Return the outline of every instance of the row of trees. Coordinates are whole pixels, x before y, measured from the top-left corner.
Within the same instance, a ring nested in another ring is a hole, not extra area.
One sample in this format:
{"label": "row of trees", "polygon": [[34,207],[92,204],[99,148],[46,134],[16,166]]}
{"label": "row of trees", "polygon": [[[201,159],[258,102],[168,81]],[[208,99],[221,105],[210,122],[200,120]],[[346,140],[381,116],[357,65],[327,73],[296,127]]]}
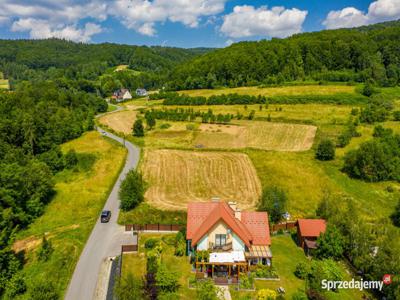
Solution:
{"label": "row of trees", "polygon": [[360,94],[352,94],[340,93],[329,95],[292,95],[272,96],[268,97],[260,95],[256,96],[248,95],[240,95],[236,93],[231,94],[213,95],[209,97],[197,96],[192,97],[187,95],[174,92],[162,92],[149,95],[151,100],[164,99],[163,104],[166,105],[188,105],[192,106],[209,105],[236,105],[259,104],[304,104],[311,103],[334,104],[360,104],[365,103],[368,98]]}
{"label": "row of trees", "polygon": [[[172,121],[187,121],[194,122],[197,118],[201,118],[202,123],[208,123],[227,124],[236,116],[229,113],[225,114],[214,114],[212,110],[208,109],[206,112],[202,111],[196,111],[190,108],[186,109],[180,108],[174,109],[155,109],[149,110],[145,112],[145,118],[148,123],[152,124],[151,120],[156,119]],[[254,118],[254,112],[252,117],[249,118]]]}

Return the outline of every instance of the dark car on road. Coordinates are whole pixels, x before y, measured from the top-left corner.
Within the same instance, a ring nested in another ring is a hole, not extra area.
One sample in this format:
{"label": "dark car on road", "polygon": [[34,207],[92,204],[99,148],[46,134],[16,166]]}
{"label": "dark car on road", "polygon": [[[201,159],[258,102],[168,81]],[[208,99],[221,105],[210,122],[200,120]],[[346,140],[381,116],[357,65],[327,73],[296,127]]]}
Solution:
{"label": "dark car on road", "polygon": [[103,210],[105,211],[102,211],[101,216],[101,223],[105,223],[109,222],[109,221],[111,217],[111,211],[107,210]]}

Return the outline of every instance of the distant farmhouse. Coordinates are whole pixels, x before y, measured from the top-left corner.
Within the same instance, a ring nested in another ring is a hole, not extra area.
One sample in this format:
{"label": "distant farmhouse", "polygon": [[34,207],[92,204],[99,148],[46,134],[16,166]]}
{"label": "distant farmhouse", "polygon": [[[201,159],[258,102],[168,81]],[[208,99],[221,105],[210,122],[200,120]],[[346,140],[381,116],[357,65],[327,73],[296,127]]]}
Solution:
{"label": "distant farmhouse", "polygon": [[147,96],[148,94],[146,89],[142,88],[138,88],[137,90],[136,88],[136,95],[139,96]]}
{"label": "distant farmhouse", "polygon": [[[270,248],[271,243],[268,216],[267,212],[258,212],[242,211],[237,207],[236,202],[220,202],[216,200],[207,203],[199,202],[188,203],[187,226],[187,247],[189,255],[195,258],[196,278],[202,278],[207,277],[212,278],[217,277],[225,280],[236,281],[239,277],[240,273],[246,273],[251,265],[263,264],[264,265],[271,265],[272,261],[272,254]],[[209,252],[209,257],[206,261],[197,259],[198,253],[203,251]]]}
{"label": "distant farmhouse", "polygon": [[326,221],[322,219],[299,219],[297,223],[298,223],[297,233],[299,246],[302,247],[307,255],[311,254],[312,251],[318,247],[317,240],[321,233],[325,233],[326,229]]}
{"label": "distant farmhouse", "polygon": [[129,90],[127,89],[119,89],[113,93],[112,99],[116,100],[116,102],[121,102],[123,101],[132,99],[132,96]]}

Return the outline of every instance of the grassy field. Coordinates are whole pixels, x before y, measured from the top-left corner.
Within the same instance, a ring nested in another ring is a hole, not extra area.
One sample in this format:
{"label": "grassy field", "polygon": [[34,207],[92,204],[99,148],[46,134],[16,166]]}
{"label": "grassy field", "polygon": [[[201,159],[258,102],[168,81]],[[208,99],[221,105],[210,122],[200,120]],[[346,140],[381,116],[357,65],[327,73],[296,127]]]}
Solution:
{"label": "grassy field", "polygon": [[192,96],[203,96],[208,97],[212,95],[219,95],[224,94],[235,93],[245,95],[262,95],[267,96],[290,95],[326,95],[338,93],[354,93],[356,88],[355,86],[337,85],[307,85],[303,86],[296,86],[274,87],[261,88],[256,86],[254,87],[225,88],[221,89],[212,89],[192,90],[182,91],[179,93],[186,94]]}
{"label": "grassy field", "polygon": [[247,155],[240,153],[218,152],[204,152],[169,150],[150,150],[145,152],[144,160],[142,166],[144,177],[149,185],[145,195],[146,200],[155,207],[173,210],[181,209],[185,210],[188,202],[193,201],[209,201],[212,197],[217,196],[224,200],[236,200],[242,209],[250,208],[254,208],[260,195],[261,190],[261,186],[254,168]]}
{"label": "grassy field", "polygon": [[139,277],[145,275],[146,263],[146,255],[145,257],[146,250],[144,246],[145,241],[150,238],[157,238],[161,239],[162,246],[163,250],[161,255],[161,261],[166,264],[168,269],[179,274],[180,275],[179,279],[180,287],[178,291],[179,299],[195,299],[196,291],[188,288],[188,279],[194,275],[191,272],[191,266],[186,257],[180,257],[174,256],[174,248],[175,247],[163,242],[169,238],[173,238],[176,234],[157,234],[143,233],[139,235],[139,250],[137,254],[128,254],[124,255],[122,265],[122,276],[126,277],[129,272]]}
{"label": "grassy field", "polygon": [[[80,254],[106,200],[110,189],[113,185],[123,163],[126,154],[126,150],[111,140],[102,137],[96,132],[90,132],[77,139],[62,145],[62,149],[64,152],[74,148],[80,157],[87,157],[78,165],[83,165],[77,170],[66,170],[56,175],[55,197],[46,208],[44,214],[31,224],[28,229],[20,232],[14,245],[15,250],[25,250],[26,262],[23,269],[24,277],[29,284],[40,279],[51,277],[56,285],[58,291],[62,296],[65,291]],[[39,262],[36,257],[36,249],[40,245],[43,234],[53,243],[54,251],[47,262]]]}
{"label": "grassy field", "polygon": [[[279,287],[283,287],[286,290],[285,299],[290,299],[298,290],[305,291],[305,282],[294,275],[294,272],[298,263],[303,262],[307,263],[308,261],[301,248],[298,247],[290,235],[278,235],[272,237],[272,241],[271,250],[273,254],[273,265],[281,279],[278,281],[266,281],[256,280],[255,285],[257,290],[262,289],[270,289],[276,291]],[[357,290],[342,290],[337,293],[331,292],[326,294],[327,298],[332,300],[337,299],[362,299],[362,293]],[[233,300],[238,300],[245,295],[249,295],[252,297],[256,297],[254,292],[236,292],[232,286],[230,289]],[[342,270],[345,275],[345,278],[350,280],[350,276],[347,271],[344,265],[340,263]]]}
{"label": "grassy field", "polygon": [[128,134],[132,132],[132,127],[134,122],[136,118],[136,114],[138,114],[134,111],[130,111],[126,110],[128,111],[124,111],[108,114],[107,114],[99,118],[99,122],[111,128],[117,132],[122,132],[120,133]]}
{"label": "grassy field", "polygon": [[0,79],[0,89],[9,89],[9,84],[8,80],[4,79]]}

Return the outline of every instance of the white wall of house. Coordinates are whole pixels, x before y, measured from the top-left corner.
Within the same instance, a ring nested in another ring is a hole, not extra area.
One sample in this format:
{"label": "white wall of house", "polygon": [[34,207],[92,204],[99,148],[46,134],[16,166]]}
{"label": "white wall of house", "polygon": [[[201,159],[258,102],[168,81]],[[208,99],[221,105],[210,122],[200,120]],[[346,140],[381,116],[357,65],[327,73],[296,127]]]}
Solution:
{"label": "white wall of house", "polygon": [[234,251],[245,251],[245,245],[243,241],[234,233],[232,233],[232,247]]}
{"label": "white wall of house", "polygon": [[208,236],[206,235],[198,242],[197,246],[197,250],[207,250],[208,248]]}
{"label": "white wall of house", "polygon": [[129,91],[126,91],[124,95],[123,94],[123,99],[126,100],[132,99],[132,96]]}

